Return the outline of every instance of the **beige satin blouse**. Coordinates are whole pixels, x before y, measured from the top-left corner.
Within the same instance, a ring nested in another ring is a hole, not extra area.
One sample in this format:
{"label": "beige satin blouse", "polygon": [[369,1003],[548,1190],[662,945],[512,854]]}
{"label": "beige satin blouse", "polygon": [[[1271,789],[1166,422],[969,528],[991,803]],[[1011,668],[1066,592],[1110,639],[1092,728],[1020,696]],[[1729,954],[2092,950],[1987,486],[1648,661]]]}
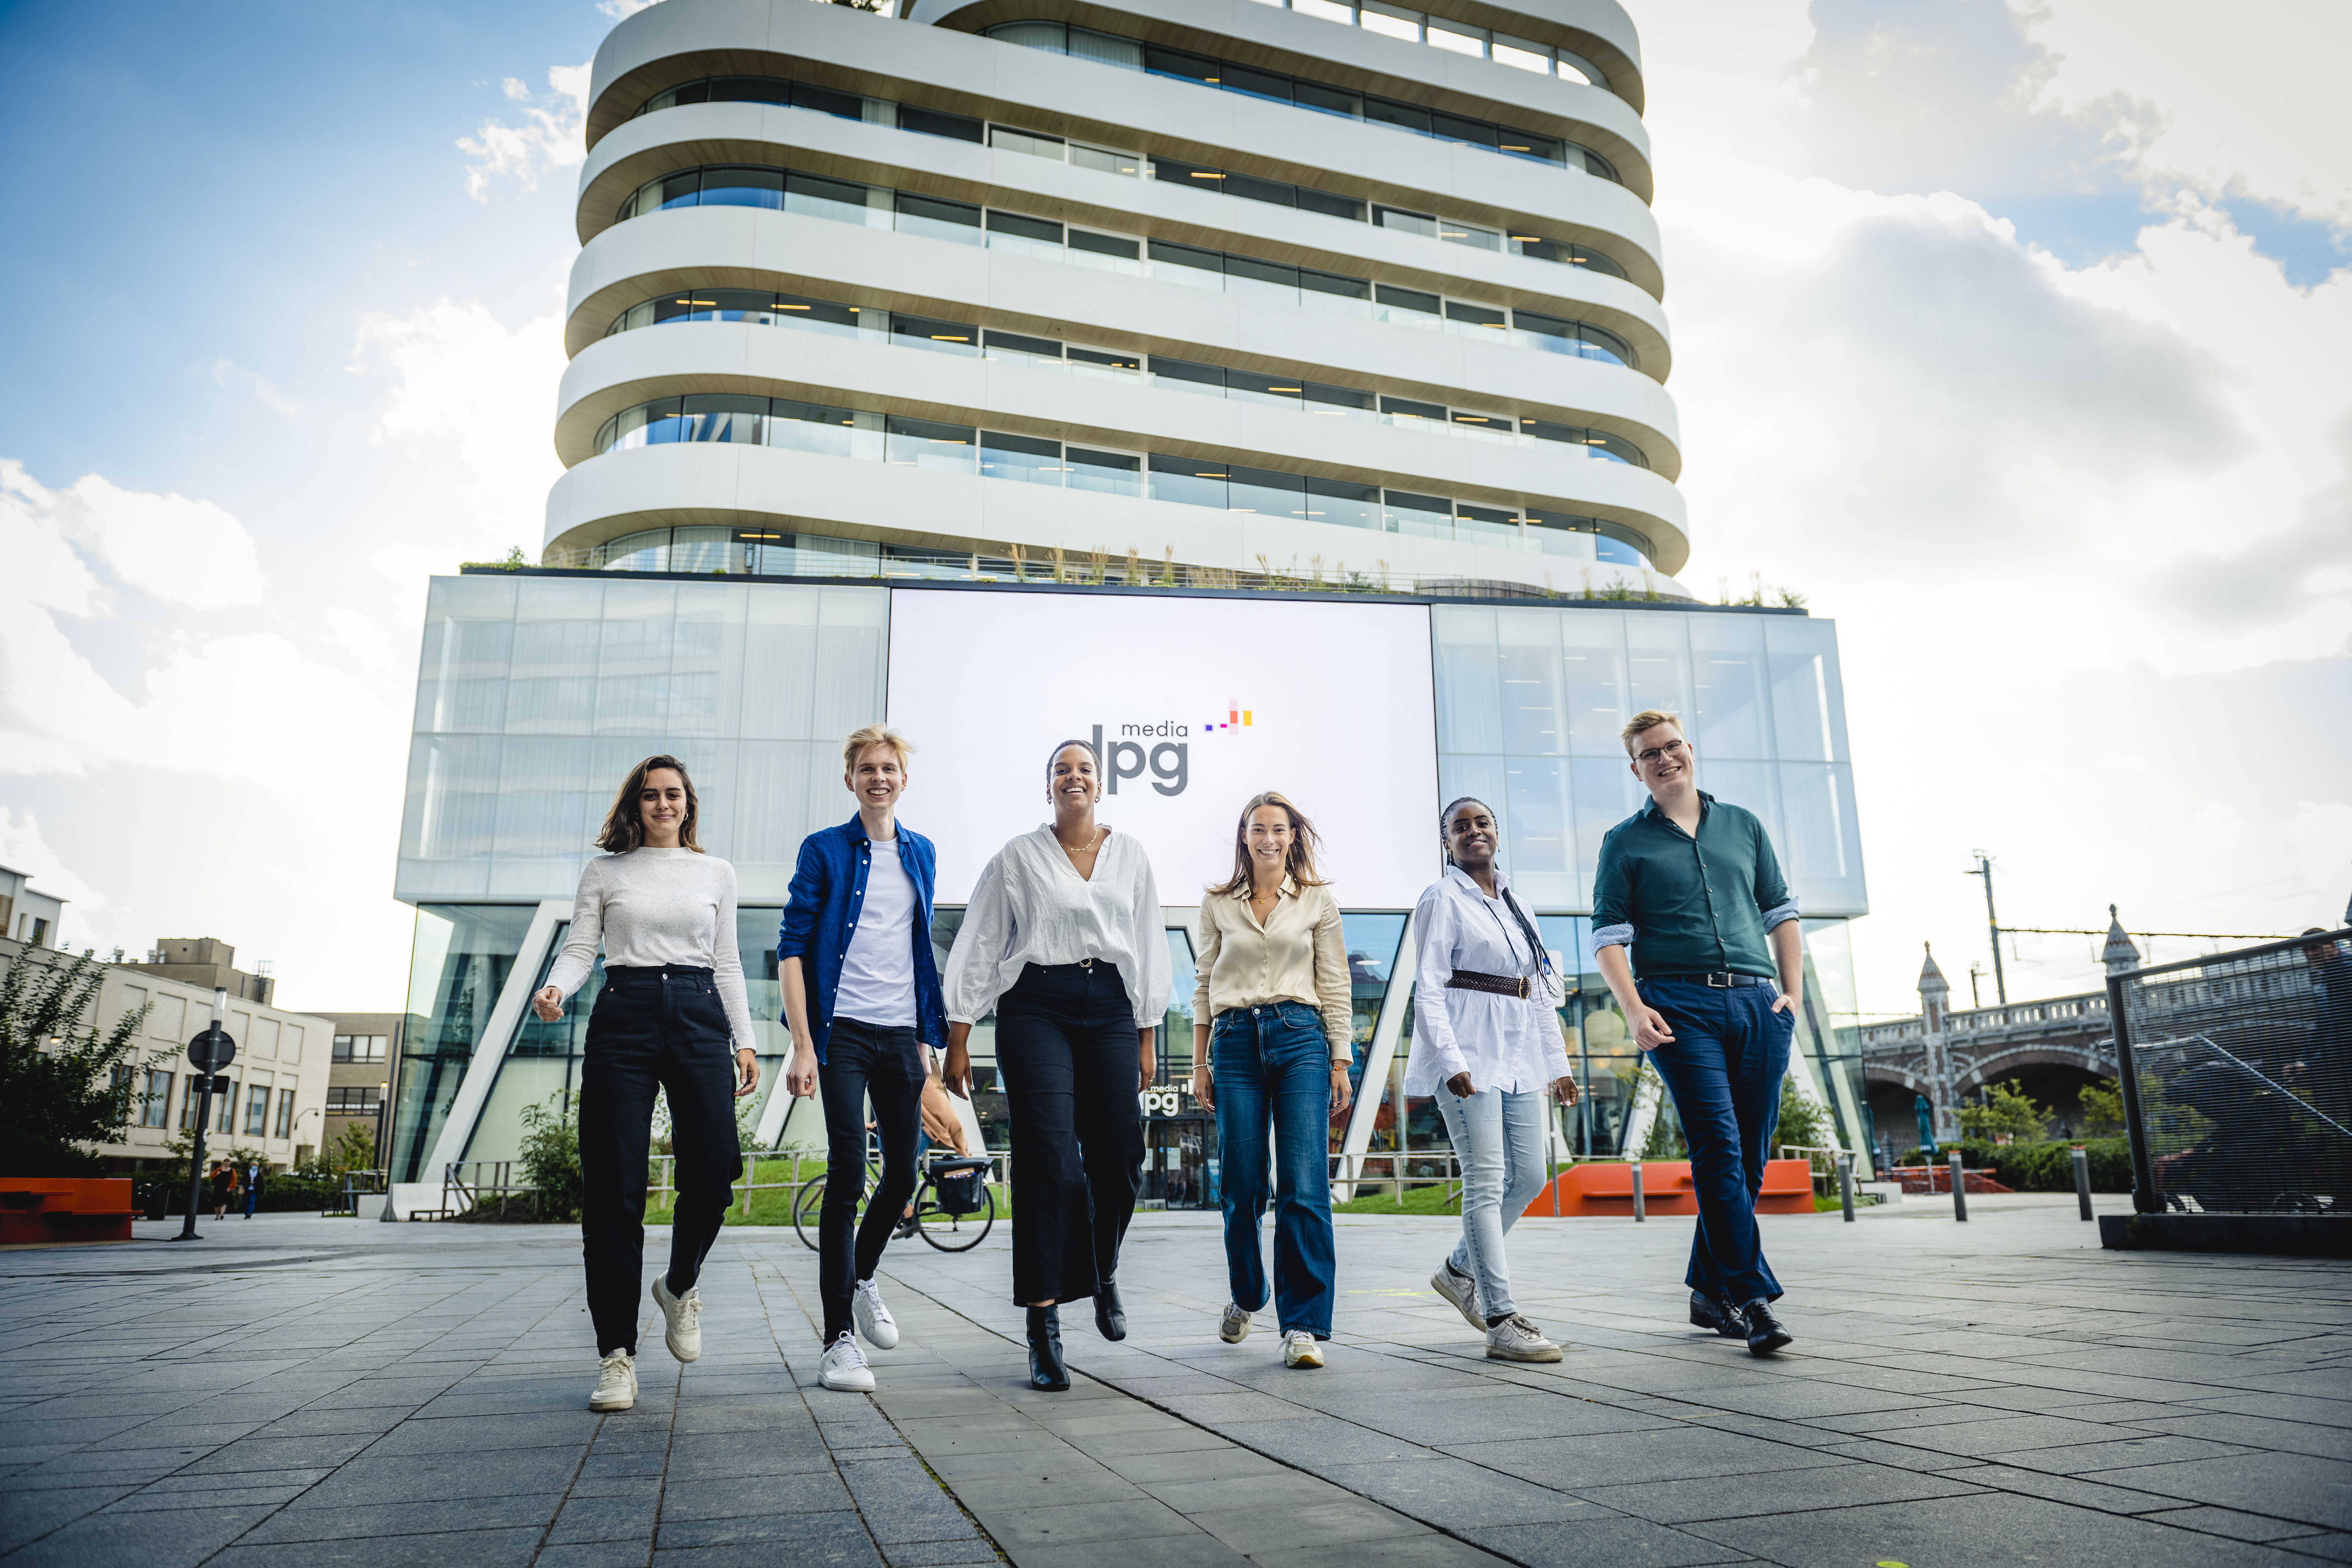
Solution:
{"label": "beige satin blouse", "polygon": [[1225,1010],[1292,1000],[1318,1009],[1334,1061],[1349,1061],[1352,1056],[1352,1006],[1349,973],[1339,907],[1328,886],[1299,887],[1286,876],[1269,920],[1262,926],[1253,912],[1247,888],[1230,895],[1211,893],[1202,901],[1193,1019],[1203,1026]]}

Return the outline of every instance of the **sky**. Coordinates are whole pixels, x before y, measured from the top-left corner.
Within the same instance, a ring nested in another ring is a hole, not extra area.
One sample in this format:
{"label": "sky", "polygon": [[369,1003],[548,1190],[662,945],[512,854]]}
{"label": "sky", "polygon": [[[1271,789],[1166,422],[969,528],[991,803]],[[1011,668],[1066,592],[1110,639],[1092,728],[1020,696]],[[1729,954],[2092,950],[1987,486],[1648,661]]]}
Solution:
{"label": "sky", "polygon": [[[1990,956],[1973,854],[1990,854],[2004,924],[2104,929],[2110,902],[2134,931],[2271,934],[2342,922],[2352,890],[2352,110],[2336,63],[2352,53],[2352,6],[2242,0],[2217,37],[2211,5],[2178,0],[1629,0],[1643,39],[1693,536],[1692,587],[1788,584],[1839,626],[1872,914],[1853,928],[1863,1013],[1910,1013],[1925,942],[1962,996]],[[637,0],[173,7],[87,0],[69,7],[0,4],[0,162],[16,195],[0,251],[0,860],[70,900],[65,941],[138,956],[160,936],[214,934],[273,967],[289,1006],[393,1011],[404,990],[413,918],[390,895],[425,579],[541,540],[584,89],[595,43]],[[2095,985],[2097,938],[2014,936],[2002,954],[2013,999]],[[2141,942],[2159,961],[2216,944],[2158,935]]]}

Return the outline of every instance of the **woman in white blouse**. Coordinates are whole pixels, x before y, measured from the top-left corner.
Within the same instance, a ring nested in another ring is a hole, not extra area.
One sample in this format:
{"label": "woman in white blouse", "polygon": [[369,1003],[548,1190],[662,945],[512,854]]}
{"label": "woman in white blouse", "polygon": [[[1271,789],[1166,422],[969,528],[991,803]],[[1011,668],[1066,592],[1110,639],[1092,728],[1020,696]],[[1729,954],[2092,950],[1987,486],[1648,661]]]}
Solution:
{"label": "woman in white blouse", "polygon": [[740,1164],[732,1100],[753,1092],[761,1078],[737,939],[737,883],[730,863],[703,853],[695,837],[699,805],[682,762],[657,754],[638,763],[618,791],[596,843],[611,854],[589,861],[580,881],[567,941],[532,1004],[539,1018],[552,1023],[590,973],[601,942],[606,965],[584,1042],[579,1119],[586,1295],[602,1363],[592,1410],[626,1410],[634,1404],[650,1126],[656,1091],[667,1094],[677,1164],[669,1267],[650,1287],[674,1357],[690,1363],[700,1355],[698,1271],[722,1225]]}
{"label": "woman in white blouse", "polygon": [[[1340,913],[1330,889],[1315,873],[1315,828],[1284,795],[1269,791],[1246,802],[1235,831],[1234,874],[1206,892],[1200,911],[1201,948],[1195,999],[1193,1095],[1215,1112],[1222,1159],[1222,1204],[1231,1294],[1218,1330],[1228,1344],[1244,1339],[1269,1293],[1258,1237],[1271,1187],[1276,1205],[1273,1291],[1286,1367],[1322,1367],[1318,1341],[1330,1338],[1336,1268],[1329,1198],[1328,1137],[1331,1120],[1349,1104],[1354,1009]],[[1276,1171],[1270,1184],[1266,1161],[1271,1134]]]}
{"label": "woman in white blouse", "polygon": [[1046,790],[1055,820],[1009,842],[981,873],[944,974],[950,1042],[943,1079],[960,1096],[971,1093],[968,1037],[972,1023],[995,1009],[995,1045],[1012,1132],[1013,1299],[1027,1307],[1032,1387],[1053,1392],[1068,1388],[1056,1304],[1093,1297],[1098,1330],[1114,1342],[1127,1332],[1114,1279],[1125,1232],[1132,1215],[1144,1152],[1139,1090],[1155,1079],[1155,1031],[1166,1007],[1172,978],[1160,901],[1150,862],[1138,841],[1095,821],[1102,787],[1099,760],[1087,742],[1065,741],[1049,755]]}
{"label": "woman in white blouse", "polygon": [[1495,863],[1497,835],[1494,814],[1483,802],[1465,796],[1448,805],[1441,817],[1441,837],[1449,869],[1420,897],[1413,918],[1417,952],[1412,1046],[1403,1086],[1408,1096],[1435,1096],[1463,1171],[1462,1239],[1431,1282],[1486,1337],[1488,1358],[1557,1363],[1562,1351],[1518,1311],[1512,1296],[1503,1237],[1545,1184],[1546,1098],[1572,1106],[1578,1098],[1557,1016],[1560,982],[1538,931]]}

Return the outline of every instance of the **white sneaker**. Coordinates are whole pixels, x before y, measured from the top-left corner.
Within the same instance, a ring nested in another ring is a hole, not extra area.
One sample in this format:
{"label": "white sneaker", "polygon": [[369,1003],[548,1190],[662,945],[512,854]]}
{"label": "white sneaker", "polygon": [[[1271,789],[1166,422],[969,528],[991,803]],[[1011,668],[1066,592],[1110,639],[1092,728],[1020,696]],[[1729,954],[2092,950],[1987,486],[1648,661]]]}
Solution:
{"label": "white sneaker", "polygon": [[1545,1339],[1534,1324],[1516,1311],[1486,1331],[1486,1356],[1491,1359],[1532,1363],[1556,1363],[1563,1360],[1563,1352],[1559,1346]]}
{"label": "white sneaker", "polygon": [[851,1331],[844,1331],[824,1352],[820,1363],[820,1384],[830,1391],[873,1393],[876,1381],[864,1353]]}
{"label": "white sneaker", "polygon": [[1454,1271],[1449,1259],[1431,1279],[1431,1285],[1436,1292],[1454,1305],[1470,1325],[1483,1333],[1486,1332],[1486,1324],[1478,1306],[1476,1283],[1471,1277]]}
{"label": "white sneaker", "polygon": [[1221,1340],[1228,1343],[1238,1343],[1248,1336],[1253,1327],[1253,1313],[1230,1301],[1222,1313],[1218,1332]]}
{"label": "white sneaker", "polygon": [[675,1358],[683,1363],[698,1360],[702,1348],[698,1322],[700,1305],[698,1287],[690,1287],[683,1297],[673,1296],[667,1286],[666,1276],[656,1274],[651,1288],[652,1298],[665,1318],[665,1343]]}
{"label": "white sneaker", "polygon": [[633,1407],[637,1387],[637,1382],[632,1355],[626,1352],[616,1352],[601,1359],[599,1380],[590,1400],[591,1411],[603,1412],[625,1411]]}
{"label": "white sneaker", "polygon": [[893,1349],[899,1343],[899,1334],[894,1320],[882,1300],[877,1287],[872,1279],[857,1280],[853,1290],[852,1309],[857,1333],[879,1349]]}
{"label": "white sneaker", "polygon": [[1322,1368],[1325,1363],[1318,1343],[1311,1332],[1301,1330],[1285,1331],[1283,1335],[1284,1365],[1289,1368]]}

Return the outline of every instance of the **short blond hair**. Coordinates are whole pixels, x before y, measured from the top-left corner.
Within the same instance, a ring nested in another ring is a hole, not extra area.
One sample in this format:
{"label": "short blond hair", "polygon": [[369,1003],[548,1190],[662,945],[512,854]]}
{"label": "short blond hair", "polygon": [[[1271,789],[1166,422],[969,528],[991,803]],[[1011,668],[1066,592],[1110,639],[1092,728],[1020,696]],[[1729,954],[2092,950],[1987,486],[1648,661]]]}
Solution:
{"label": "short blond hair", "polygon": [[1672,711],[1651,709],[1641,711],[1629,720],[1621,731],[1621,740],[1629,757],[1633,756],[1635,738],[1648,730],[1663,724],[1673,724],[1681,731],[1682,724],[1678,714]]}
{"label": "short blond hair", "polygon": [[915,748],[901,733],[881,723],[874,723],[859,728],[845,738],[843,748],[845,774],[853,774],[858,760],[866,751],[877,745],[887,745],[894,751],[903,772],[909,772],[911,754]]}

